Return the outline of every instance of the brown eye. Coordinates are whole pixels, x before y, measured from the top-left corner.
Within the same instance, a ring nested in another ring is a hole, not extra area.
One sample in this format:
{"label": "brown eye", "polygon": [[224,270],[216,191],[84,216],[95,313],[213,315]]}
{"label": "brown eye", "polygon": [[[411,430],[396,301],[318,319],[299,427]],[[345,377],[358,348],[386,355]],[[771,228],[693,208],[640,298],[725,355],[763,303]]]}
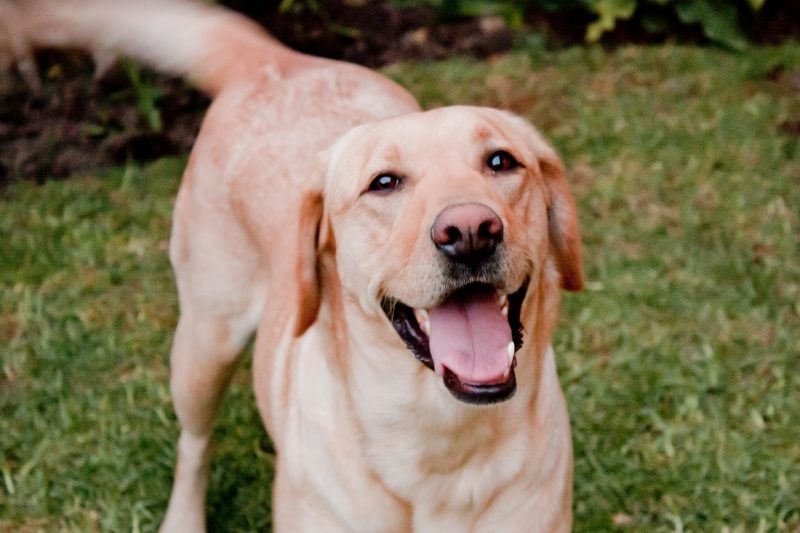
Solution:
{"label": "brown eye", "polygon": [[516,169],[520,166],[519,162],[509,153],[503,150],[492,153],[487,160],[487,166],[494,172],[504,172]]}
{"label": "brown eye", "polygon": [[402,184],[402,178],[390,173],[385,173],[379,175],[373,179],[369,186],[368,191],[382,193],[388,193],[398,189]]}

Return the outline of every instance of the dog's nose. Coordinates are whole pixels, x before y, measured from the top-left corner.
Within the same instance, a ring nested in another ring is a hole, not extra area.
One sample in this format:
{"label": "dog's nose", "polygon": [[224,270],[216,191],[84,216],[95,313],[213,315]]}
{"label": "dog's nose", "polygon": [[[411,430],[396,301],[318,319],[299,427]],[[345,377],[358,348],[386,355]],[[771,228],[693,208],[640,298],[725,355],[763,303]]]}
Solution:
{"label": "dog's nose", "polygon": [[449,207],[443,210],[436,218],[431,230],[431,237],[436,247],[449,258],[458,263],[477,264],[490,256],[498,245],[503,239],[503,223],[497,214],[486,205],[474,203],[469,203]]}

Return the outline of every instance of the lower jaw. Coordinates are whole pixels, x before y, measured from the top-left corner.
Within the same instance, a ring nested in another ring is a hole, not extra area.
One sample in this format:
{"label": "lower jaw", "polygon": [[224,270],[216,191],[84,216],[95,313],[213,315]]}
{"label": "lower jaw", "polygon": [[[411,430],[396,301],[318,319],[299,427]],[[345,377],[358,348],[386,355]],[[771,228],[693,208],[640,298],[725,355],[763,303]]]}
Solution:
{"label": "lower jaw", "polygon": [[[401,334],[400,336],[414,355],[418,362],[426,366],[439,377],[452,396],[461,402],[472,405],[486,405],[497,404],[511,399],[516,394],[517,384],[514,369],[516,362],[516,358],[509,369],[508,378],[489,383],[465,383],[454,373],[447,368],[437,369],[430,354],[426,339],[421,339],[414,328],[407,328],[403,323],[402,316],[397,325],[391,313],[387,311],[386,302],[382,302],[382,306],[387,315],[400,334],[399,326],[407,331],[407,335],[413,335],[416,342],[411,342]],[[520,316],[523,301],[526,296],[529,280],[525,280],[519,289],[514,293],[508,295],[509,305],[513,306],[514,319],[510,321],[515,352],[520,350],[523,344]],[[413,313],[412,307],[404,306],[408,313]]]}
{"label": "lower jaw", "polygon": [[509,400],[514,396],[517,386],[515,373],[513,365],[509,372],[508,378],[504,381],[487,384],[471,384],[462,382],[457,375],[445,367],[442,378],[445,386],[454,398],[462,402],[473,405],[487,405],[500,403]]}

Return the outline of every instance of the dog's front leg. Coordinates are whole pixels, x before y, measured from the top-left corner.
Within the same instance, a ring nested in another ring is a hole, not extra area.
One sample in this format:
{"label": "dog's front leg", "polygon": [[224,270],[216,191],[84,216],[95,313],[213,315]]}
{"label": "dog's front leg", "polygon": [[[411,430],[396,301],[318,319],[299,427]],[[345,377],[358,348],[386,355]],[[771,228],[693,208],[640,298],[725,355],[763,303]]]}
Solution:
{"label": "dog's front leg", "polygon": [[185,178],[176,206],[170,246],[170,257],[176,276],[181,316],[175,334],[170,358],[171,370],[170,388],[175,411],[181,426],[173,488],[167,512],[161,528],[165,532],[205,532],[205,499],[211,455],[211,439],[216,413],[242,350],[255,329],[262,312],[265,296],[264,286],[260,281],[261,264],[240,226],[215,205],[194,204],[196,196],[187,191],[196,180]]}

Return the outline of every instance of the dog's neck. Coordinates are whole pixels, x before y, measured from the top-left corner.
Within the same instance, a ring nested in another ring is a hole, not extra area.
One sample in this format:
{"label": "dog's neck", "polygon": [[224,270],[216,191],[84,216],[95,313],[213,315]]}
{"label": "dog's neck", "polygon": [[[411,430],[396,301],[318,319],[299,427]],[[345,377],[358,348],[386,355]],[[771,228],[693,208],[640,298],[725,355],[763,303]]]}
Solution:
{"label": "dog's neck", "polygon": [[[268,334],[258,338],[253,365],[256,394],[265,423],[276,440],[277,450],[293,444],[283,441],[311,429],[325,439],[324,427],[336,426],[336,446],[346,446],[350,455],[363,462],[366,477],[378,481],[392,496],[413,505],[434,505],[458,514],[477,505],[486,505],[510,483],[522,483],[536,495],[571,490],[571,448],[568,415],[556,374],[553,352],[549,345],[559,299],[558,282],[545,275],[531,282],[522,315],[526,340],[518,355],[516,396],[498,405],[482,407],[461,403],[445,388],[439,375],[417,361],[379,310],[369,312],[343,294],[337,280],[327,276],[319,320],[298,343],[288,334],[276,347]],[[551,503],[533,498],[529,503],[557,516],[567,515],[570,509],[553,509]],[[307,396],[313,394],[319,398],[313,410],[304,412]],[[553,482],[558,488],[537,489]]]}
{"label": "dog's neck", "polygon": [[355,421],[368,455],[387,453],[396,457],[390,464],[401,465],[406,461],[428,464],[435,471],[456,470],[473,460],[486,461],[492,450],[502,454],[510,443],[497,441],[499,435],[526,434],[546,419],[552,410],[563,408],[562,395],[555,374],[555,365],[550,342],[560,295],[556,284],[544,272],[537,283],[531,283],[522,314],[526,341],[517,355],[517,393],[509,400],[492,406],[474,406],[457,401],[444,386],[441,376],[417,361],[379,310],[375,312],[367,312],[354,300],[343,296],[337,301],[342,307],[338,312],[332,309],[332,316],[349,318],[334,319],[330,326],[345,329],[336,338],[347,339],[347,346],[339,345],[344,372],[342,378],[350,383],[344,388],[350,392]]}

